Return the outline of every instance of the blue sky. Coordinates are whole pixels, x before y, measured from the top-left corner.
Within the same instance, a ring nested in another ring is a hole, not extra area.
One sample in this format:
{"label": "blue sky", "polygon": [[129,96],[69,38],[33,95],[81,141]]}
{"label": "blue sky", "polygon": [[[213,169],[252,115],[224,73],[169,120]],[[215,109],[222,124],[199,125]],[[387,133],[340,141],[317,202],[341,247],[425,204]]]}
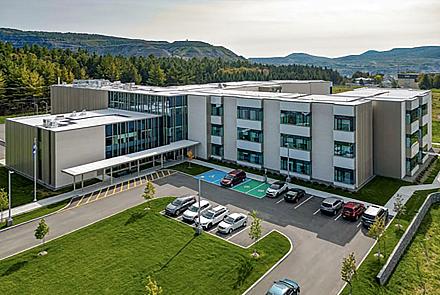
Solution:
{"label": "blue sky", "polygon": [[268,56],[283,56],[293,52],[302,52],[326,56],[337,56],[360,53],[369,49],[384,50],[396,47],[409,47],[425,45],[440,45],[440,0],[366,0],[362,1],[330,0],[157,0],[91,0],[87,1],[43,0],[26,1],[22,0],[0,0],[0,26],[29,30],[63,31],[95,33],[151,40],[201,40],[217,45],[222,45],[245,57]]}

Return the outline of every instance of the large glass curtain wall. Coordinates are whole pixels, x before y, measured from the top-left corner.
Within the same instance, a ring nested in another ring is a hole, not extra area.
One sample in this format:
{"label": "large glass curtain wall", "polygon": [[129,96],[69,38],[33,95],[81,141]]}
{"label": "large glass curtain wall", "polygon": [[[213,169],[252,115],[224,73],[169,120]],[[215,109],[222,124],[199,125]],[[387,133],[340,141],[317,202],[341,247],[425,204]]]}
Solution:
{"label": "large glass curtain wall", "polygon": [[124,110],[161,115],[162,117],[160,118],[163,129],[163,145],[177,141],[187,139],[187,100],[186,96],[171,96],[173,97],[151,95],[129,92],[125,92],[109,91],[109,107]]}

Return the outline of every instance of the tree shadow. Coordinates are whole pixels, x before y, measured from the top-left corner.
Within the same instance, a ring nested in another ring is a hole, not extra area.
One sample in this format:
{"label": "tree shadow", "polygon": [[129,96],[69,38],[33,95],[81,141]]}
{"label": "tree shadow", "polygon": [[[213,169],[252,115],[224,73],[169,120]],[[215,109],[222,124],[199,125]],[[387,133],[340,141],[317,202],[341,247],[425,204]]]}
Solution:
{"label": "tree shadow", "polygon": [[175,254],[158,270],[160,271],[167,267],[184,249],[189,246],[189,245],[197,236],[195,233],[192,238]]}
{"label": "tree shadow", "polygon": [[147,212],[145,211],[143,212],[136,212],[132,213],[128,220],[126,221],[124,225],[129,225],[136,222],[141,219],[145,216]]}
{"label": "tree shadow", "polygon": [[28,264],[28,261],[25,260],[25,261],[18,262],[10,266],[2,275],[2,277],[4,276],[8,276],[18,271],[26,265]]}

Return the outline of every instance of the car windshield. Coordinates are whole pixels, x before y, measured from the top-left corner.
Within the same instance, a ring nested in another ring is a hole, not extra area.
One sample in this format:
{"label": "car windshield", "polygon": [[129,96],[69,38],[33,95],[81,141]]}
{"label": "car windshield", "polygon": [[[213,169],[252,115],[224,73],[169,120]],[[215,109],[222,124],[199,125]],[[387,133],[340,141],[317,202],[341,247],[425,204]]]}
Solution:
{"label": "car windshield", "polygon": [[233,224],[235,219],[231,217],[228,216],[224,221],[225,222],[228,224]]}
{"label": "car windshield", "polygon": [[327,203],[323,202],[322,205],[324,207],[332,207],[332,204]]}
{"label": "car windshield", "polygon": [[345,212],[349,212],[349,213],[353,212],[353,209],[351,208],[345,208],[343,209]]}
{"label": "car windshield", "polygon": [[198,212],[198,205],[192,205],[188,210],[192,212]]}
{"label": "car windshield", "polygon": [[377,217],[369,214],[364,214],[363,216],[364,218],[373,220]]}
{"label": "car windshield", "polygon": [[209,211],[204,212],[202,215],[204,217],[208,219],[214,218],[213,217],[215,213],[214,212],[209,210]]}
{"label": "car windshield", "polygon": [[299,192],[293,191],[289,191],[288,194],[292,196],[296,196],[298,193]]}
{"label": "car windshield", "polygon": [[279,189],[281,186],[281,184],[280,184],[275,183],[271,185],[270,188],[273,189]]}
{"label": "car windshield", "polygon": [[229,175],[227,175],[223,178],[227,180],[232,180],[233,178],[233,176],[228,174]]}
{"label": "car windshield", "polygon": [[172,203],[172,205],[177,206],[181,205],[183,202],[183,200],[181,199],[175,199]]}

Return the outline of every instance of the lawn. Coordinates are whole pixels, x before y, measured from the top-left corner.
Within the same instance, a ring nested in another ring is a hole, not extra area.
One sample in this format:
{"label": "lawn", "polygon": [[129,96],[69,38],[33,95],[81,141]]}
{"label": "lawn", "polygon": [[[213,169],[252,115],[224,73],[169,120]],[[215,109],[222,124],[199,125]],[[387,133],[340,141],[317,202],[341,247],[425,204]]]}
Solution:
{"label": "lawn", "polygon": [[[389,285],[381,286],[375,282],[375,278],[388,257],[391,253],[401,237],[404,231],[428,195],[438,190],[429,190],[415,192],[406,205],[407,210],[407,214],[398,221],[404,226],[402,230],[400,230],[395,226],[397,222],[396,218],[385,232],[382,245],[385,244],[381,251],[385,256],[380,263],[374,255],[377,251],[378,245],[376,245],[367,257],[358,270],[356,279],[353,283],[353,294],[361,295],[392,294],[402,294],[403,290],[395,291],[399,286],[397,285],[412,285],[412,287],[418,287],[413,283],[419,278],[413,277],[412,281],[406,282],[405,277],[400,277],[398,274],[394,273]],[[347,285],[342,294],[349,294],[349,289]],[[399,282],[392,284],[393,280],[397,280]],[[414,292],[407,292],[410,294],[414,294]],[[401,267],[399,263],[398,269]],[[421,292],[415,292],[417,294]]]}
{"label": "lawn", "polygon": [[[13,217],[13,224],[16,225],[33,219],[36,218],[49,214],[59,210],[64,207],[69,203],[70,199],[63,201],[47,206],[22,214]],[[6,227],[6,220],[4,220],[4,222],[0,224],[0,229],[2,229]],[[8,213],[6,209],[4,212],[4,218],[6,218]]]}
{"label": "lawn", "polygon": [[426,179],[422,182],[425,184],[432,184],[440,170],[440,159],[438,158],[436,158],[429,168],[430,169],[426,172],[428,173]]}
{"label": "lawn", "polygon": [[[256,261],[250,258],[253,249],[244,249],[207,234],[196,237],[191,227],[165,217],[158,213],[172,198],[152,200],[150,211],[144,211],[145,204],[133,208],[63,237],[0,262],[0,274],[1,278],[0,293],[5,294],[143,294],[147,275],[153,276],[164,290],[164,294],[240,294],[265,272],[289,250],[290,245],[287,239],[275,231],[255,245],[261,255]],[[234,287],[237,283],[240,267],[245,259],[251,259],[252,270],[239,287]],[[48,255],[43,257],[36,256],[43,248],[48,251]]]}
{"label": "lawn", "polygon": [[193,176],[201,174],[208,171],[212,170],[213,169],[203,166],[193,163],[189,164],[188,162],[184,162],[168,168],[173,169]]}
{"label": "lawn", "polygon": [[7,118],[11,118],[24,116],[28,116],[35,115],[34,113],[26,113],[22,114],[17,114],[4,116],[0,116],[0,124],[5,124]]}
{"label": "lawn", "polygon": [[335,94],[348,91],[354,90],[354,89],[362,87],[363,86],[358,86],[340,85],[334,85],[332,88],[332,94]]}

